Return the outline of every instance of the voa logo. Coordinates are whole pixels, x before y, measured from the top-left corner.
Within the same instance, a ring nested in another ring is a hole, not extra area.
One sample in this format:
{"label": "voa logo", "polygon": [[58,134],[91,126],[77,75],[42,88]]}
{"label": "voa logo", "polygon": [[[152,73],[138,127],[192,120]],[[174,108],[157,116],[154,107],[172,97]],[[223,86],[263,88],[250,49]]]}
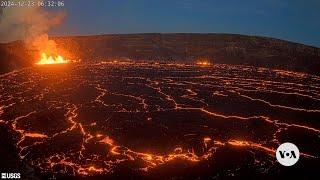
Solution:
{"label": "voa logo", "polygon": [[20,178],[20,173],[1,173],[1,179],[20,179],[21,177]]}
{"label": "voa logo", "polygon": [[295,164],[299,160],[300,154],[299,150],[296,145],[295,145],[291,143],[287,142],[288,143],[284,143],[279,146],[276,152],[276,157],[279,163],[284,166],[291,166]]}

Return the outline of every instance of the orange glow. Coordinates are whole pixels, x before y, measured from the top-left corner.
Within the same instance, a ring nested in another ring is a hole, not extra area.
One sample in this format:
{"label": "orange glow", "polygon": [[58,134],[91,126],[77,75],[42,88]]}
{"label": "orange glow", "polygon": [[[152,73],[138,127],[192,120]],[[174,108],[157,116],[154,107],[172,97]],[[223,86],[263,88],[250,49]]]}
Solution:
{"label": "orange glow", "polygon": [[211,65],[210,61],[207,59],[202,59],[198,60],[196,64],[202,66],[207,66]]}
{"label": "orange glow", "polygon": [[118,147],[119,146],[115,146],[109,151],[114,155],[119,155],[122,154],[116,151]]}
{"label": "orange glow", "polygon": [[211,139],[210,137],[205,137],[204,140],[204,142],[208,142],[212,140]]}
{"label": "orange glow", "polygon": [[54,57],[53,56],[49,56],[45,53],[43,53],[42,52],[40,61],[35,64],[41,65],[46,64],[60,64],[69,63],[67,62],[69,61],[65,60],[64,59],[62,56],[58,55]]}
{"label": "orange glow", "polygon": [[37,133],[27,133],[26,132],[25,137],[38,138],[47,138],[48,136],[43,134]]}
{"label": "orange glow", "polygon": [[203,141],[206,148],[208,147],[208,143],[212,140],[210,137],[204,137]]}
{"label": "orange glow", "polygon": [[199,62],[196,64],[201,65],[206,65],[204,66],[209,65],[211,64],[208,62]]}
{"label": "orange glow", "polygon": [[88,169],[89,171],[98,172],[99,173],[103,172],[103,169],[95,168],[94,166],[90,166]]}
{"label": "orange glow", "polygon": [[230,140],[228,143],[234,146],[249,146],[250,145],[247,141],[235,140]]}
{"label": "orange glow", "polygon": [[113,140],[107,136],[108,137],[106,137],[98,142],[102,143],[107,144],[111,146],[113,145]]}
{"label": "orange glow", "polygon": [[261,144],[257,143],[249,142],[250,141],[234,140],[229,140],[228,143],[229,144],[233,146],[247,147],[251,147],[256,149],[260,149],[265,151],[268,152],[273,155],[275,154],[275,150],[271,148],[266,147]]}
{"label": "orange glow", "polygon": [[177,153],[182,153],[182,151],[183,151],[181,147],[178,147],[174,149],[174,152]]}

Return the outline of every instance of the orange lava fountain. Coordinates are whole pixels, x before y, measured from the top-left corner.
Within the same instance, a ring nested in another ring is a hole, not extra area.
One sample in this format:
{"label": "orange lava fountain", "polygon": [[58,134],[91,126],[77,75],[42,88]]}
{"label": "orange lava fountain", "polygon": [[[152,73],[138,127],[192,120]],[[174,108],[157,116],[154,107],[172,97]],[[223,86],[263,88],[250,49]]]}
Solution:
{"label": "orange lava fountain", "polygon": [[48,57],[46,53],[42,53],[41,56],[41,57],[40,61],[35,64],[41,65],[46,64],[62,64],[67,63],[69,62],[62,57],[63,56],[58,55],[55,57],[49,56]]}

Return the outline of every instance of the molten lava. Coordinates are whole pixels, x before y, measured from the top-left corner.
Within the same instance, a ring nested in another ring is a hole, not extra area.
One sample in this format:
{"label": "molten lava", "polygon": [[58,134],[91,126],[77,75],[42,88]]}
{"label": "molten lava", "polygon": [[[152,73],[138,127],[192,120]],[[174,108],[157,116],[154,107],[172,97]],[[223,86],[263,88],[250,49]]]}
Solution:
{"label": "molten lava", "polygon": [[211,63],[207,61],[201,61],[197,62],[197,65],[203,66],[207,66],[211,65]]}
{"label": "molten lava", "polygon": [[58,64],[69,63],[67,62],[69,61],[65,60],[64,59],[62,56],[58,55],[54,57],[50,56],[46,56],[48,55],[46,53],[42,53],[41,56],[41,57],[40,61],[35,64],[41,65],[46,64]]}

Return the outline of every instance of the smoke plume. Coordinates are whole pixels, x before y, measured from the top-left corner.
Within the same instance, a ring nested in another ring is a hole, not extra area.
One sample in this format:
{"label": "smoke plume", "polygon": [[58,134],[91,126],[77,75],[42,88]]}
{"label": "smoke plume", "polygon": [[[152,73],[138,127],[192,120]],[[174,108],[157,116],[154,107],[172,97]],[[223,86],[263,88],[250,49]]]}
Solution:
{"label": "smoke plume", "polygon": [[47,33],[52,27],[57,25],[61,23],[65,15],[64,13],[55,13],[47,11],[44,8],[35,6],[36,7],[12,7],[4,8],[0,9],[0,42],[8,42],[18,40],[23,40],[27,45],[27,47],[31,47],[35,48],[39,50],[52,50],[56,49],[56,45],[54,41],[49,40]]}

